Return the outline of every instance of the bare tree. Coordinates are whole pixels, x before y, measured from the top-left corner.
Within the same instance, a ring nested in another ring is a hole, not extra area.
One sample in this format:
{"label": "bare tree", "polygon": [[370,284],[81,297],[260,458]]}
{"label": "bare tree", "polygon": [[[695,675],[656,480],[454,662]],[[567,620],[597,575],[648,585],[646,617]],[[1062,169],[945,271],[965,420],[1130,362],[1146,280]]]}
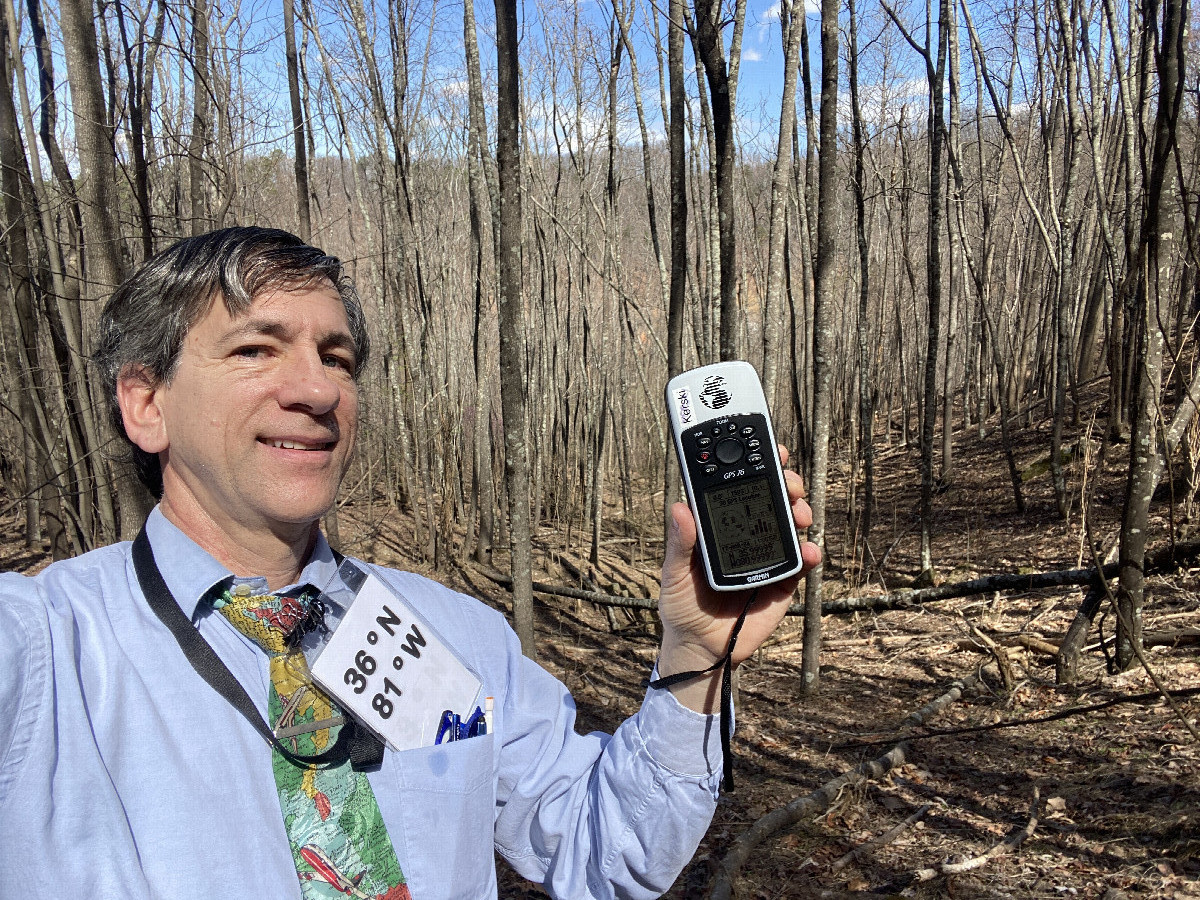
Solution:
{"label": "bare tree", "polygon": [[781,2],[780,17],[784,47],[784,76],[780,118],[771,186],[769,222],[767,285],[763,314],[763,379],[765,392],[769,402],[775,401],[779,365],[779,349],[780,339],[777,312],[782,300],[785,230],[786,214],[792,180],[792,136],[795,123],[796,86],[800,37],[804,8],[788,2]]}
{"label": "bare tree", "polygon": [[715,152],[715,178],[720,257],[720,359],[728,360],[737,358],[736,334],[737,316],[736,293],[737,286],[735,213],[734,208],[734,171],[735,151],[733,129],[733,87],[725,57],[722,33],[722,4],[717,0],[696,0],[695,33],[696,46],[710,89]]}
{"label": "bare tree", "polygon": [[[1145,585],[1144,564],[1150,508],[1158,467],[1162,369],[1165,315],[1164,296],[1170,275],[1167,248],[1172,236],[1165,205],[1175,176],[1174,158],[1183,83],[1184,44],[1186,40],[1187,0],[1163,0],[1161,30],[1154,52],[1159,88],[1139,247],[1134,274],[1138,280],[1136,324],[1141,334],[1132,422],[1133,427],[1128,478],[1122,523],[1119,560],[1120,569],[1118,598],[1117,666],[1126,669],[1140,656]],[[1146,0],[1140,9],[1144,26],[1159,26],[1158,0]]]}
{"label": "bare tree", "polygon": [[[934,440],[937,417],[937,372],[941,338],[942,302],[942,283],[943,149],[945,137],[944,115],[946,68],[950,23],[949,0],[938,0],[937,49],[930,47],[932,24],[927,13],[925,45],[918,44],[891,7],[884,3],[883,8],[924,62],[929,90],[927,129],[929,147],[928,166],[929,180],[926,243],[926,293],[928,297],[927,337],[924,364],[924,388],[920,418],[921,486],[920,515],[921,525],[921,551],[919,584],[932,584],[934,577],[930,532],[934,488]],[[943,427],[949,430],[951,423],[944,420]]]}
{"label": "bare tree", "polygon": [[871,264],[868,243],[866,201],[867,188],[865,171],[866,137],[858,85],[859,60],[858,39],[858,18],[855,0],[848,0],[848,44],[847,77],[851,101],[851,110],[854,170],[852,180],[854,197],[859,276],[858,335],[860,452],[863,469],[863,494],[859,516],[858,533],[864,562],[870,558],[869,544],[874,502],[874,411],[870,381],[869,318]]}
{"label": "bare tree", "polygon": [[193,99],[192,127],[188,146],[189,206],[190,233],[195,236],[211,229],[212,222],[208,208],[205,166],[211,103],[211,85],[209,75],[209,13],[207,0],[191,0],[193,42],[191,56]]}
{"label": "bare tree", "polygon": [[[479,525],[474,554],[478,562],[490,565],[494,530],[495,487],[492,476],[490,419],[491,395],[488,359],[489,327],[494,318],[494,294],[491,275],[498,252],[498,229],[494,222],[499,213],[498,192],[494,167],[488,148],[488,137],[474,11],[474,0],[464,0],[464,43],[468,77],[468,180],[472,251],[475,262],[474,345],[473,359],[476,385],[474,428],[474,449],[472,502],[477,510]],[[486,264],[490,256],[493,265]]]}
{"label": "bare tree", "polygon": [[[83,229],[87,287],[83,295],[93,300],[105,298],[123,280],[125,265],[121,249],[123,245],[116,218],[115,176],[113,134],[104,99],[95,29],[90,3],[85,0],[64,0],[59,4],[63,34],[63,48],[71,90],[76,140],[80,162],[80,173],[76,183],[83,210]],[[119,503],[121,536],[132,537],[141,526],[150,507],[150,497],[127,466],[117,470],[116,487]]]}
{"label": "bare tree", "polygon": [[312,227],[309,197],[310,193],[303,107],[301,103],[300,77],[295,34],[294,0],[283,0],[283,16],[286,65],[291,113],[294,156],[294,170],[296,182],[296,204],[300,237],[307,242],[312,241]]}
{"label": "bare tree", "polygon": [[520,94],[516,0],[496,0],[497,56],[497,162],[499,197],[499,250],[498,263],[501,380],[501,396],[504,420],[506,480],[508,491],[514,625],[526,656],[536,657],[533,614],[530,533],[530,497],[527,449],[525,362],[526,354],[521,248],[522,240],[522,199],[520,157]]}
{"label": "bare tree", "polygon": [[[827,479],[829,454],[833,349],[832,307],[836,288],[834,282],[837,246],[835,235],[837,172],[838,20],[840,6],[838,0],[821,0],[821,53],[822,65],[820,119],[820,142],[817,250],[814,269],[815,297],[813,332],[813,419],[811,467],[808,487],[813,516],[809,539],[820,546],[824,544],[826,513]],[[820,688],[819,675],[823,565],[818,565],[809,575],[806,583],[802,664],[803,689],[805,696],[814,696]]]}
{"label": "bare tree", "polygon": [[[671,237],[670,298],[668,312],[667,377],[672,377],[683,370],[683,339],[687,273],[687,226],[688,210],[686,185],[685,110],[683,0],[669,0],[668,15],[668,63],[670,90],[670,116],[668,124],[668,140],[670,159],[670,233]],[[670,506],[679,493],[680,474],[672,448],[667,448],[664,470],[664,527],[670,527]]]}

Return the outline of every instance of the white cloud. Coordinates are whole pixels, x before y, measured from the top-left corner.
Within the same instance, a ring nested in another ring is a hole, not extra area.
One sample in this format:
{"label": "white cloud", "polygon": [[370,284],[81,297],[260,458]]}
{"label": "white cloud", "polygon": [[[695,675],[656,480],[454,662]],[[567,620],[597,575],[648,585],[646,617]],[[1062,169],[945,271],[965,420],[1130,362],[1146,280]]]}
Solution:
{"label": "white cloud", "polygon": [[446,82],[443,89],[445,94],[450,97],[460,98],[468,96],[469,92],[469,85],[467,79],[454,79]]}

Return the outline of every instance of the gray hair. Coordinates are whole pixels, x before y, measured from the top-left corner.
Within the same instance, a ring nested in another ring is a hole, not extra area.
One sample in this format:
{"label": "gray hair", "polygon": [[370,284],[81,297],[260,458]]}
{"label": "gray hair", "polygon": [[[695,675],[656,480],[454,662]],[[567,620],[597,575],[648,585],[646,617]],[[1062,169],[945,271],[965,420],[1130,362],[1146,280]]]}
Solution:
{"label": "gray hair", "polygon": [[156,496],[162,496],[162,478],[157,456],[141,450],[128,439],[117,400],[117,381],[126,370],[137,369],[156,384],[170,383],[176,369],[184,339],[191,327],[207,313],[218,295],[232,317],[246,313],[261,290],[283,287],[302,288],[326,279],[335,286],[345,310],[357,358],[355,377],[362,372],[369,355],[369,340],[360,300],[354,285],[344,276],[341,261],[284,230],[237,226],[182,240],[150,259],[115,291],[103,310],[93,361],[98,368],[109,415],[118,433],[125,438],[140,480]]}

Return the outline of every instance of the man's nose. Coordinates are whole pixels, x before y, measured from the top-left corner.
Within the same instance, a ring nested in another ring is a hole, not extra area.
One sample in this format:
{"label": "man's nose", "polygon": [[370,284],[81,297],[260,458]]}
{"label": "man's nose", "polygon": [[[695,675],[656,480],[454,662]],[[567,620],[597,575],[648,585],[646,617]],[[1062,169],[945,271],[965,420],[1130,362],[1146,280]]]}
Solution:
{"label": "man's nose", "polygon": [[284,369],[280,397],[281,406],[290,407],[301,407],[314,414],[322,414],[336,409],[341,397],[340,385],[331,377],[331,370],[325,365],[321,355],[314,350],[290,354]]}

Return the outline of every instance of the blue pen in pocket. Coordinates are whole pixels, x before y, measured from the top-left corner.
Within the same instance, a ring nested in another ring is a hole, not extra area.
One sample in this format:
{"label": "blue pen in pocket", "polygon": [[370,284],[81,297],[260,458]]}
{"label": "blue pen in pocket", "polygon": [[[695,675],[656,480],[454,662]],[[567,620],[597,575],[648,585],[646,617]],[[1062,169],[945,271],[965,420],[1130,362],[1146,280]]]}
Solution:
{"label": "blue pen in pocket", "polygon": [[460,736],[464,738],[481,736],[487,733],[487,727],[485,715],[481,708],[477,706],[474,711],[465,723],[463,723]]}
{"label": "blue pen in pocket", "polygon": [[465,721],[451,710],[444,710],[441,717],[434,745],[485,735],[487,731],[486,715],[481,708],[477,706],[469,718]]}
{"label": "blue pen in pocket", "polygon": [[448,709],[442,713],[435,741],[435,745],[440,745],[444,740],[449,742],[458,740],[460,737],[460,730],[461,728],[459,716]]}

